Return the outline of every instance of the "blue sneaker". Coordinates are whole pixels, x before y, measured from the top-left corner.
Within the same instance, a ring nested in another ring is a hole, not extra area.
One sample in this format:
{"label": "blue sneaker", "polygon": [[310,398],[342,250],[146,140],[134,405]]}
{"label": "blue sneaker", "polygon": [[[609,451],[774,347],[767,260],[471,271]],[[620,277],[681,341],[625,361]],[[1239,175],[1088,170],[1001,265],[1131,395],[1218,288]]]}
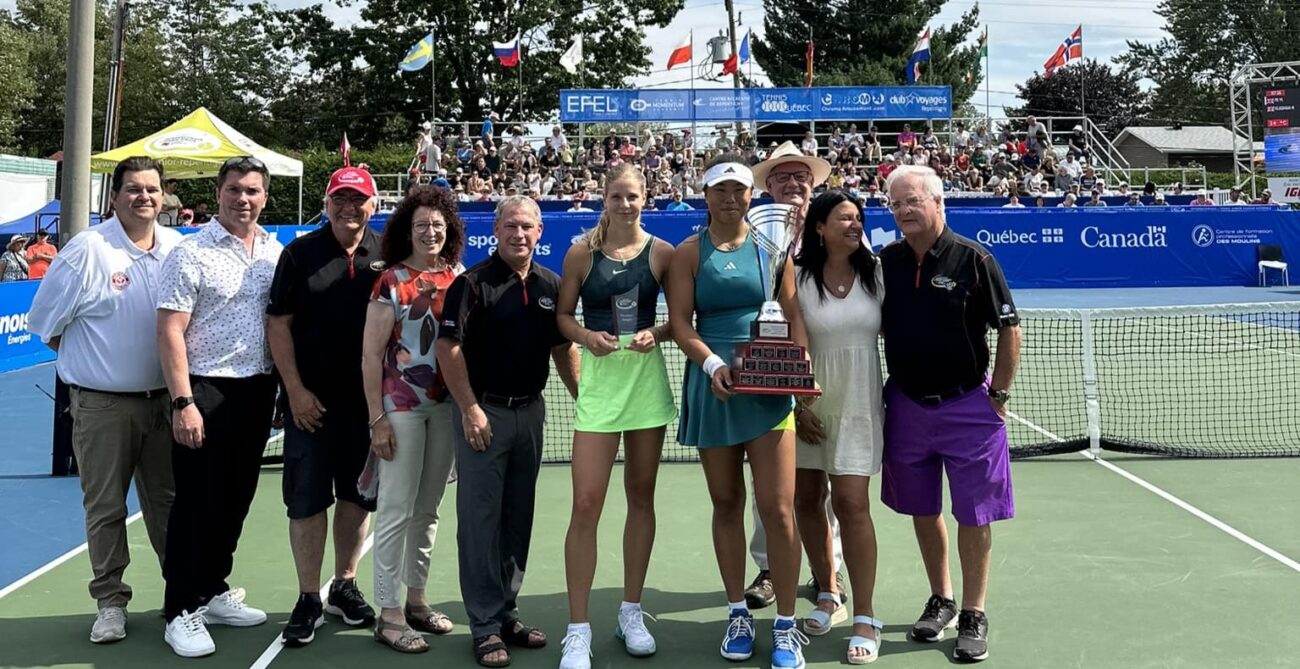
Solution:
{"label": "blue sneaker", "polygon": [[802,645],[810,643],[809,638],[797,629],[793,621],[785,620],[778,620],[773,626],[772,658],[771,665],[772,669],[804,669],[805,661],[802,652]]}
{"label": "blue sneaker", "polygon": [[721,654],[726,660],[741,661],[747,660],[752,656],[755,638],[753,618],[748,610],[734,609],[730,612],[728,628],[720,649]]}

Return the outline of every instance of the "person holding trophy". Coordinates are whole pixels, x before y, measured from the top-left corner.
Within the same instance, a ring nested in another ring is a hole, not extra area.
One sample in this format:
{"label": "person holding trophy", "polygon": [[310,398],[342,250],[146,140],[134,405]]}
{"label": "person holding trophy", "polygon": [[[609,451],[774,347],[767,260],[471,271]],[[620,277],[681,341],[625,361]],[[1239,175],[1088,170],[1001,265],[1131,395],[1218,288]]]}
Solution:
{"label": "person holding trophy", "polygon": [[[660,345],[669,335],[669,325],[655,325],[657,303],[674,247],[642,230],[641,213],[647,194],[643,175],[633,164],[624,162],[607,174],[603,212],[595,228],[570,248],[565,258],[557,308],[557,321],[561,334],[583,347],[573,440],[572,467],[573,501],[571,519],[565,542],[566,577],[571,621],[563,642],[562,669],[590,669],[592,631],[587,609],[596,566],[596,533],[621,437],[625,445],[624,483],[628,509],[624,533],[624,600],[619,611],[616,633],[632,656],[652,656],[657,645],[644,624],[641,597],[655,534],[654,493],[666,427],[677,414]],[[574,315],[581,300],[582,322]]]}
{"label": "person holding trophy", "polygon": [[779,317],[781,309],[772,302],[770,267],[780,268],[779,254],[786,240],[765,240],[761,245],[746,219],[753,192],[753,174],[740,156],[724,153],[711,160],[703,176],[708,214],[706,227],[683,242],[676,251],[669,269],[668,292],[669,320],[675,341],[693,364],[688,365],[684,378],[678,442],[698,448],[713,506],[712,529],[715,552],[728,601],[728,625],[720,650],[727,660],[745,660],[752,656],[755,636],[753,618],[744,599],[745,543],[743,516],[746,496],[743,463],[748,456],[761,517],[765,526],[778,615],[773,627],[771,666],[777,669],[803,668],[802,646],[808,639],[795,627],[794,614],[800,553],[793,515],[795,453],[792,390],[775,388],[773,393],[735,393],[742,370],[733,368],[737,351],[751,348],[750,335],[760,329],[777,330],[787,322],[755,319],[761,315]]}
{"label": "person holding trophy", "polygon": [[[829,546],[825,512],[820,497],[829,482],[834,513],[842,523],[844,561],[853,587],[853,631],[846,658],[850,664],[865,664],[876,659],[883,624],[874,618],[872,605],[877,557],[875,534],[869,510],[869,477],[879,474],[882,462],[884,414],[881,365],[878,344],[883,294],[881,264],[864,242],[862,204],[843,190],[831,190],[814,199],[808,209],[800,252],[786,264],[781,290],[782,302],[797,301],[797,308],[787,310],[794,340],[809,347],[813,371],[824,394],[812,404],[801,398],[796,406],[796,516],[799,530],[823,579],[830,573],[829,549],[818,555],[813,546]],[[804,630],[815,637],[828,633],[835,619],[824,605],[829,600],[833,611],[843,610],[834,592],[820,592],[818,606],[804,621]]]}

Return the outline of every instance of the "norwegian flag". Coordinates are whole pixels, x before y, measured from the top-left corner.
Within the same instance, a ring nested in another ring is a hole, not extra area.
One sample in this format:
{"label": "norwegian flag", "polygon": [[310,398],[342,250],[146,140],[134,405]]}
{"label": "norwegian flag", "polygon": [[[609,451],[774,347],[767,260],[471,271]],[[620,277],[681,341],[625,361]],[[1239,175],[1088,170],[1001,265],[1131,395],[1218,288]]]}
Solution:
{"label": "norwegian flag", "polygon": [[1049,78],[1055,70],[1073,61],[1082,59],[1083,55],[1082,34],[1081,24],[1058,48],[1054,54],[1044,65],[1044,78]]}

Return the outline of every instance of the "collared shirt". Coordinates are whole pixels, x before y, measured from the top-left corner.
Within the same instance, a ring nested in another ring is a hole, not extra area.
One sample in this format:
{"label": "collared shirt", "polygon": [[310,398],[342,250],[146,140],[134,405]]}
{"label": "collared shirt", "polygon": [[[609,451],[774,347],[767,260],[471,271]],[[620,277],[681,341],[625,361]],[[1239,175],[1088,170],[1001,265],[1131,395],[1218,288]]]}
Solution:
{"label": "collared shirt", "polygon": [[242,240],[232,235],[215,219],[201,230],[189,236],[177,245],[165,264],[157,308],[189,313],[192,317],[184,333],[190,374],[200,376],[243,378],[269,373],[272,365],[265,329],[270,287],[283,246],[263,228],[255,225],[253,249],[251,255]]}
{"label": "collared shirt", "polygon": [[46,342],[61,336],[56,367],[60,377],[70,384],[103,391],[136,392],[165,388],[157,347],[155,306],[164,263],[183,235],[155,223],[153,249],[141,251],[128,237],[119,220],[114,217],[73,237],[52,263],[33,300],[27,328]]}
{"label": "collared shirt", "polygon": [[990,353],[986,337],[987,331],[1020,323],[1011,295],[998,263],[986,249],[946,227],[919,264],[911,247],[903,239],[886,246],[880,253],[885,289],[882,311],[886,358],[891,379],[909,396],[921,397],[979,384],[989,369]]}
{"label": "collared shirt", "polygon": [[37,255],[42,255],[57,256],[57,247],[49,242],[41,243],[37,242],[30,245],[26,250],[26,257],[29,263],[29,279],[39,279],[44,277],[50,265],[51,261],[36,258]]}
{"label": "collared shirt", "polygon": [[534,260],[523,279],[494,252],[489,258],[473,266],[455,280],[447,291],[440,337],[454,339],[461,343],[470,382],[474,392],[519,397],[541,394],[549,376],[551,349],[568,341],[559,333],[555,310],[561,277]]}
{"label": "collared shirt", "polygon": [[267,315],[293,315],[291,331],[298,371],[306,387],[325,403],[341,401],[364,411],[365,403],[360,365],[367,307],[375,284],[384,268],[380,255],[380,239],[368,226],[363,232],[360,243],[351,255],[340,245],[329,226],[323,226],[289,243],[280,256],[271,287]]}

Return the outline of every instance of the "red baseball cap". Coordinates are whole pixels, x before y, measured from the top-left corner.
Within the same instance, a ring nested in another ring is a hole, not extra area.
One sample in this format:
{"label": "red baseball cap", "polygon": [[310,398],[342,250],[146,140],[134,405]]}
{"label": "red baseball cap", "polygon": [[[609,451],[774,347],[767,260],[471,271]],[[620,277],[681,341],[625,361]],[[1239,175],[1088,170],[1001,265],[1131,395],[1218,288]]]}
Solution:
{"label": "red baseball cap", "polygon": [[354,190],[368,197],[373,197],[378,193],[373,178],[369,172],[358,167],[349,167],[340,168],[332,174],[326,192],[326,197],[340,190],[347,189]]}

